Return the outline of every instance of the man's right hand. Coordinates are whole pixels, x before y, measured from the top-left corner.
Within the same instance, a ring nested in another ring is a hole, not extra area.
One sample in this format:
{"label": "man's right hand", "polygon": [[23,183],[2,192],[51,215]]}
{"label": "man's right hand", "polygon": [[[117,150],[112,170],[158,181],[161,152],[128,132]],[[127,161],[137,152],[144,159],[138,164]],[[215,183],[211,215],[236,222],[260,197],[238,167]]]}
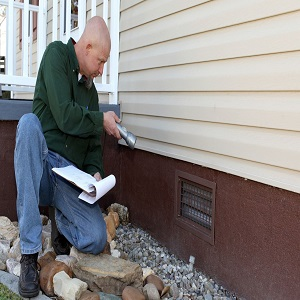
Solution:
{"label": "man's right hand", "polygon": [[118,129],[115,122],[120,123],[120,120],[116,114],[112,111],[108,111],[108,112],[103,113],[103,126],[106,132],[110,135],[112,135],[119,140],[121,139],[121,137]]}

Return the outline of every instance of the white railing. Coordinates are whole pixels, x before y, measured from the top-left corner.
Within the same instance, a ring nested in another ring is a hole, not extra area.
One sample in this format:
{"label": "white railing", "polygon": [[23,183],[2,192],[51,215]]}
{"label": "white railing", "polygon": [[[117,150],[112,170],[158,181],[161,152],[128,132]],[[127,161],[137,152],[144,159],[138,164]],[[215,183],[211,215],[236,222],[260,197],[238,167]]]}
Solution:
{"label": "white railing", "polygon": [[[0,84],[3,90],[24,93],[33,93],[35,85],[38,68],[47,43],[57,40],[61,40],[66,43],[71,36],[77,41],[83,31],[86,21],[86,16],[87,12],[86,1],[78,1],[78,29],[71,29],[71,1],[51,1],[52,5],[51,10],[52,21],[47,19],[47,0],[39,0],[39,6],[35,5],[29,4],[29,0],[24,0],[24,3],[11,0],[0,0],[0,5],[6,6],[6,59],[5,74],[0,74]],[[98,93],[109,93],[109,104],[117,104],[118,100],[118,69],[119,47],[119,26],[120,0],[103,0],[101,4],[103,9],[102,16],[108,25],[108,12],[111,11],[110,20],[110,30],[112,45],[111,44],[110,63],[105,65],[104,71],[101,79],[101,83],[95,83]],[[35,12],[37,15],[37,28],[38,32],[35,41],[33,38],[33,16]],[[91,7],[90,16],[96,15],[96,0],[91,0]],[[21,35],[22,39],[21,45],[17,44],[17,39]],[[52,28],[47,28],[47,24],[52,24]],[[109,82],[107,82],[107,75],[109,71]],[[58,12],[58,5],[60,5],[60,15]],[[52,33],[47,36],[47,31]]]}

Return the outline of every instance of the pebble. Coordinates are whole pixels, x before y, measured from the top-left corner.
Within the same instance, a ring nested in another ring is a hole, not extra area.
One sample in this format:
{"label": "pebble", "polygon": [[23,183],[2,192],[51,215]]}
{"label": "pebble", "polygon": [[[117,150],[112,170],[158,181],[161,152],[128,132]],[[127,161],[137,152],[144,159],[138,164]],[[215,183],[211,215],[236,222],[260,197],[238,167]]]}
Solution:
{"label": "pebble", "polygon": [[178,258],[167,250],[167,248],[161,245],[145,231],[130,224],[125,225],[121,225],[117,228],[117,232],[115,240],[117,249],[127,254],[130,260],[140,264],[142,268],[149,268],[153,270],[157,276],[161,278],[165,286],[170,286],[170,290],[168,295],[163,298],[165,299],[208,300],[220,299],[233,300],[238,300],[236,296],[228,291],[212,279],[208,277],[200,271],[190,267],[190,263],[186,263]]}

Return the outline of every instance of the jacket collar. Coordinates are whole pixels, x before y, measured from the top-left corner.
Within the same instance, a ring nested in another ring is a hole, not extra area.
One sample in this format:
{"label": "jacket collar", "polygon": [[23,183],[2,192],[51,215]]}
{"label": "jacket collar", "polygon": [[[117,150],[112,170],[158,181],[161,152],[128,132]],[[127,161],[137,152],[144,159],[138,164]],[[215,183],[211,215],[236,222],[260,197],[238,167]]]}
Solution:
{"label": "jacket collar", "polygon": [[67,44],[67,46],[69,54],[70,59],[71,67],[74,73],[76,71],[78,75],[79,71],[79,65],[75,51],[74,45],[77,43],[71,38],[70,38]]}

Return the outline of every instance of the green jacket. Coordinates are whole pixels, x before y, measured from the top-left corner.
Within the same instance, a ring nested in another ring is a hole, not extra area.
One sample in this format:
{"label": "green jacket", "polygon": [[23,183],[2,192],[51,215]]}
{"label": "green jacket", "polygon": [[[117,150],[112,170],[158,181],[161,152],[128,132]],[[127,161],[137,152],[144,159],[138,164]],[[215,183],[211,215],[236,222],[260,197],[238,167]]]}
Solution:
{"label": "green jacket", "polygon": [[99,171],[102,176],[104,176],[102,160],[102,153],[100,136],[103,130],[103,113],[99,112],[98,95],[94,85],[88,90],[83,82],[78,81],[78,76],[79,66],[72,40],[71,38],[66,45],[58,40],[50,44],[46,49],[41,62],[36,83],[33,104],[33,111],[38,117],[41,123],[48,148],[53,151],[61,155],[72,162],[80,169],[92,175]]}

